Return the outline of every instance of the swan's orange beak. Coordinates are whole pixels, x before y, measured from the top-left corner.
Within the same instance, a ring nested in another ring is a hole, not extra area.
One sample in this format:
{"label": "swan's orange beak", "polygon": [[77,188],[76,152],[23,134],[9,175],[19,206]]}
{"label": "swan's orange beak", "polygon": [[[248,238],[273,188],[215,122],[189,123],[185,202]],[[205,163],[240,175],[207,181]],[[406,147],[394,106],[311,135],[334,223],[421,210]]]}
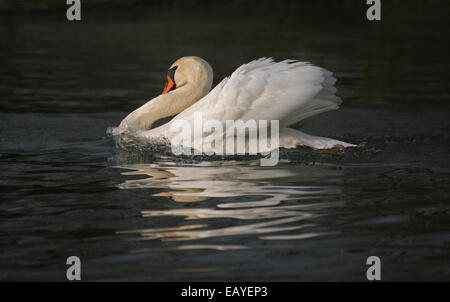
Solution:
{"label": "swan's orange beak", "polygon": [[170,91],[175,88],[175,84],[173,80],[172,80],[170,76],[167,76],[167,79],[165,87],[162,93],[163,94],[164,94]]}

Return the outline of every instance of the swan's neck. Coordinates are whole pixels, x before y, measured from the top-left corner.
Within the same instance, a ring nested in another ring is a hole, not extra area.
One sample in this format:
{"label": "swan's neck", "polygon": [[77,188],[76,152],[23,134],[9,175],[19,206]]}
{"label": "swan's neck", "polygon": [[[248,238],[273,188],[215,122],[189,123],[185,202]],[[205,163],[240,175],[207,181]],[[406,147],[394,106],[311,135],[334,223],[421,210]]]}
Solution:
{"label": "swan's neck", "polygon": [[176,115],[189,107],[208,93],[211,87],[211,83],[206,83],[201,85],[189,84],[180,87],[166,94],[161,95],[149,101],[128,115],[122,122],[120,126],[123,127],[132,128],[136,130],[149,130],[154,122],[162,118]]}

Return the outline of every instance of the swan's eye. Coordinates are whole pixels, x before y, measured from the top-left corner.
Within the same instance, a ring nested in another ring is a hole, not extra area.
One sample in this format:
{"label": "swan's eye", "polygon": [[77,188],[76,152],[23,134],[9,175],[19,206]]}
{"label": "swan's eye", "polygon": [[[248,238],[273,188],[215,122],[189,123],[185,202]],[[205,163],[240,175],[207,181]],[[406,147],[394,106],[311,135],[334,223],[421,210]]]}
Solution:
{"label": "swan's eye", "polygon": [[164,90],[163,90],[162,94],[164,94],[176,88],[175,77],[175,72],[178,66],[175,66],[170,69],[169,69],[167,74],[167,78]]}

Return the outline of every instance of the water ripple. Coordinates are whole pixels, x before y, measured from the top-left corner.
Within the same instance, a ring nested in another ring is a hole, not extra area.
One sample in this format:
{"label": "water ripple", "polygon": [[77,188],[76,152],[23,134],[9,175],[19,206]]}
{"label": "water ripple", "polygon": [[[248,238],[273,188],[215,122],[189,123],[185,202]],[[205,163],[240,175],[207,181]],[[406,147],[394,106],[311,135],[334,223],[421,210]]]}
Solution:
{"label": "water ripple", "polygon": [[[342,172],[328,167],[315,167],[314,171],[306,165],[303,170],[286,165],[274,167],[260,167],[251,162],[207,162],[179,165],[172,162],[161,162],[163,163],[121,165],[116,167],[128,170],[121,173],[128,178],[117,187],[124,190],[148,189],[155,188],[160,189],[153,196],[166,198],[170,205],[170,209],[153,208],[141,211],[142,218],[153,219],[160,217],[183,217],[181,224],[164,227],[153,227],[131,230],[119,230],[118,234],[139,235],[138,240],[159,240],[169,242],[203,240],[197,244],[169,246],[165,249],[177,250],[192,249],[214,249],[218,250],[235,249],[244,249],[257,246],[248,243],[243,245],[229,244],[213,244],[204,240],[221,239],[232,236],[249,236],[257,240],[301,240],[330,233],[322,231],[309,231],[318,225],[312,222],[316,218],[326,215],[326,208],[339,206],[343,204],[337,197],[341,195],[340,189],[332,183],[341,176]],[[324,171],[328,177],[321,181],[322,185],[313,184],[317,168]],[[274,177],[279,185],[273,186]],[[140,248],[139,252],[147,250]],[[186,208],[187,204],[193,205]]]}

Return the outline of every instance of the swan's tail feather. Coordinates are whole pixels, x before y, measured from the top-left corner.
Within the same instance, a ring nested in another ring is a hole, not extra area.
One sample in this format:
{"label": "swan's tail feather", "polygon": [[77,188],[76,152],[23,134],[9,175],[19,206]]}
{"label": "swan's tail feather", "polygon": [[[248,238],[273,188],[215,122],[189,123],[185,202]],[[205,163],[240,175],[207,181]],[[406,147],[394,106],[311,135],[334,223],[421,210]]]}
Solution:
{"label": "swan's tail feather", "polygon": [[315,98],[310,100],[309,102],[294,112],[281,122],[283,126],[290,127],[295,127],[299,126],[308,118],[315,115],[325,112],[338,109],[339,107],[338,102],[342,100],[335,96],[329,96],[327,97]]}
{"label": "swan's tail feather", "polygon": [[315,98],[321,100],[325,100],[330,101],[338,105],[342,104],[342,99],[339,97],[335,95],[329,94],[323,94],[319,93]]}
{"label": "swan's tail feather", "polygon": [[340,146],[347,148],[348,147],[356,147],[356,145],[340,141],[335,139],[310,135],[295,129],[287,128],[283,128],[280,132],[280,147],[289,148],[294,148],[300,146],[306,146],[310,147],[314,149],[328,149]]}
{"label": "swan's tail feather", "polygon": [[319,72],[315,81],[319,85],[320,89],[314,96],[308,99],[304,99],[300,106],[281,121],[281,125],[287,127],[299,126],[304,123],[305,119],[324,112],[338,109],[343,100],[334,94],[338,91],[337,90],[334,85],[336,80],[332,72],[319,67],[315,67]]}

